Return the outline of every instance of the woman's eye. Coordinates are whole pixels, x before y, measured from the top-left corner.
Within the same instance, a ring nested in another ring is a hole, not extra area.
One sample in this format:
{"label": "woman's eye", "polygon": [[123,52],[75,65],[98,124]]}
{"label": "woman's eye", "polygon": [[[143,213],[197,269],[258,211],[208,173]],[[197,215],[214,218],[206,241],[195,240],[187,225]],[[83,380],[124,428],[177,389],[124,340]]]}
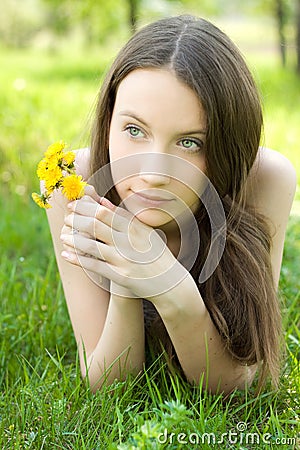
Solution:
{"label": "woman's eye", "polygon": [[139,137],[143,137],[144,135],[143,133],[138,127],[130,125],[131,126],[127,126],[125,129],[129,134],[130,136],[134,138]]}
{"label": "woman's eye", "polygon": [[179,144],[186,150],[191,151],[199,151],[203,146],[203,142],[197,139],[193,138],[185,138],[180,141],[179,140]]}

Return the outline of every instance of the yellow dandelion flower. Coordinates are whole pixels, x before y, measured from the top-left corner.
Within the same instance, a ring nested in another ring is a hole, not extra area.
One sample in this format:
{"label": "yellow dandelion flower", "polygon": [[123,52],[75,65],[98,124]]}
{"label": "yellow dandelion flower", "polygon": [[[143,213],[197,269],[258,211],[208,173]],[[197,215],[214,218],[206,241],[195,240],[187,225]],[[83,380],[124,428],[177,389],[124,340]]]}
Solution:
{"label": "yellow dandelion flower", "polygon": [[84,187],[88,184],[83,181],[82,180],[82,176],[77,176],[79,175],[71,174],[73,175],[66,176],[61,183],[62,189],[63,194],[70,200],[75,200],[83,196],[84,191]]}
{"label": "yellow dandelion flower", "polygon": [[49,146],[44,155],[43,159],[38,163],[37,174],[39,179],[44,182],[44,190],[42,194],[33,193],[32,198],[37,205],[43,208],[49,208],[51,207],[48,202],[54,190],[62,188],[62,193],[66,196],[68,200],[73,200],[81,198],[84,193],[84,187],[88,184],[83,181],[81,176],[76,175],[74,164],[75,156],[75,152],[71,151],[64,152],[66,145],[62,140]]}
{"label": "yellow dandelion flower", "polygon": [[40,207],[46,209],[51,208],[51,206],[47,201],[47,197],[46,197],[42,194],[40,195],[36,193],[32,193],[32,198],[35,203]]}
{"label": "yellow dandelion flower", "polygon": [[68,166],[72,165],[75,159],[75,153],[73,151],[69,151],[63,154],[63,162]]}
{"label": "yellow dandelion flower", "polygon": [[47,168],[51,170],[52,170],[58,166],[62,165],[61,164],[62,159],[62,155],[56,154],[54,154],[44,158],[46,160]]}
{"label": "yellow dandelion flower", "polygon": [[40,180],[44,180],[47,176],[48,164],[46,159],[44,157],[38,164],[37,169],[37,173],[38,177]]}
{"label": "yellow dandelion flower", "polygon": [[50,184],[55,185],[62,177],[62,171],[60,167],[59,166],[59,160],[54,156],[48,159],[44,158],[39,162],[37,169],[37,174],[40,180],[50,181],[55,180],[55,182]]}
{"label": "yellow dandelion flower", "polygon": [[47,158],[52,156],[53,155],[60,155],[63,151],[66,146],[66,145],[63,141],[59,141],[54,143],[49,146],[45,153],[45,157]]}
{"label": "yellow dandelion flower", "polygon": [[57,166],[56,166],[51,169],[52,170],[47,170],[44,178],[46,190],[52,190],[61,182],[63,178],[63,174],[61,168]]}

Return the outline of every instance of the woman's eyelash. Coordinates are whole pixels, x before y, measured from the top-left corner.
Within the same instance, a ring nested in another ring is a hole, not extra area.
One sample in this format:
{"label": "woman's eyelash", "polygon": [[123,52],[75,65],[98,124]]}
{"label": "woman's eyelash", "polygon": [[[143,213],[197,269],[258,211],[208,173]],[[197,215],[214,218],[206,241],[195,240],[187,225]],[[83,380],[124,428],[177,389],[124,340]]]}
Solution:
{"label": "woman's eyelash", "polygon": [[[195,152],[199,151],[203,148],[204,144],[203,141],[200,140],[195,138],[191,138],[185,137],[187,138],[183,138],[179,141],[178,141],[184,149],[185,151],[190,152]],[[194,146],[192,145],[189,144],[194,144]]]}
{"label": "woman's eyelash", "polygon": [[129,133],[131,137],[136,138],[134,137],[138,137],[138,134],[141,133],[144,135],[144,132],[137,126],[132,124],[128,124],[123,130]]}

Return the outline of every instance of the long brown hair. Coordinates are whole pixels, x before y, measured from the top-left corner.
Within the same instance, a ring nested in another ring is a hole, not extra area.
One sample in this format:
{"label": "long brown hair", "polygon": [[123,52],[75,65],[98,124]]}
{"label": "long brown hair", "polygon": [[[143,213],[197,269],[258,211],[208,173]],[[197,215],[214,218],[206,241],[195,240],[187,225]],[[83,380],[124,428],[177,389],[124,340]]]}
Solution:
{"label": "long brown hair", "polygon": [[[270,228],[265,218],[247,206],[243,189],[248,175],[258,153],[263,121],[259,95],[251,74],[238,49],[222,31],[206,20],[185,15],[160,20],[143,28],[134,35],[119,53],[105,79],[100,92],[91,144],[91,174],[109,163],[108,145],[110,123],[118,87],[121,81],[132,71],[139,68],[167,68],[196,93],[206,113],[207,121],[206,158],[207,175],[217,191],[222,201],[227,221],[227,233],[225,250],[217,269],[207,281],[199,286],[198,279],[210,244],[210,227],[207,214],[201,206],[195,215],[199,225],[201,247],[191,272],[213,321],[223,339],[228,350],[235,359],[246,365],[257,363],[261,366],[260,375],[260,386],[269,374],[275,385],[279,378],[279,342],[281,331],[281,321],[279,304],[273,280],[270,256],[271,245]],[[121,201],[113,187],[107,196],[114,202]]]}

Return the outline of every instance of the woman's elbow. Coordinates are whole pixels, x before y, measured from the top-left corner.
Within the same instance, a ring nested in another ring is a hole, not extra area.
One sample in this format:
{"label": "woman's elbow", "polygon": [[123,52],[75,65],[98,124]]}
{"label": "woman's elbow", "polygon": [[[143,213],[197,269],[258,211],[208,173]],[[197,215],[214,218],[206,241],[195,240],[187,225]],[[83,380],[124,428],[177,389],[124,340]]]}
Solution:
{"label": "woman's elbow", "polygon": [[218,373],[210,374],[203,372],[200,375],[196,380],[195,377],[189,377],[186,373],[186,377],[189,383],[195,386],[196,385],[201,386],[201,390],[205,390],[214,395],[221,394],[227,395],[231,394],[234,390],[239,390],[243,391],[250,387],[254,379],[257,369],[257,365],[251,366],[239,366],[235,368],[232,372],[225,373]]}

